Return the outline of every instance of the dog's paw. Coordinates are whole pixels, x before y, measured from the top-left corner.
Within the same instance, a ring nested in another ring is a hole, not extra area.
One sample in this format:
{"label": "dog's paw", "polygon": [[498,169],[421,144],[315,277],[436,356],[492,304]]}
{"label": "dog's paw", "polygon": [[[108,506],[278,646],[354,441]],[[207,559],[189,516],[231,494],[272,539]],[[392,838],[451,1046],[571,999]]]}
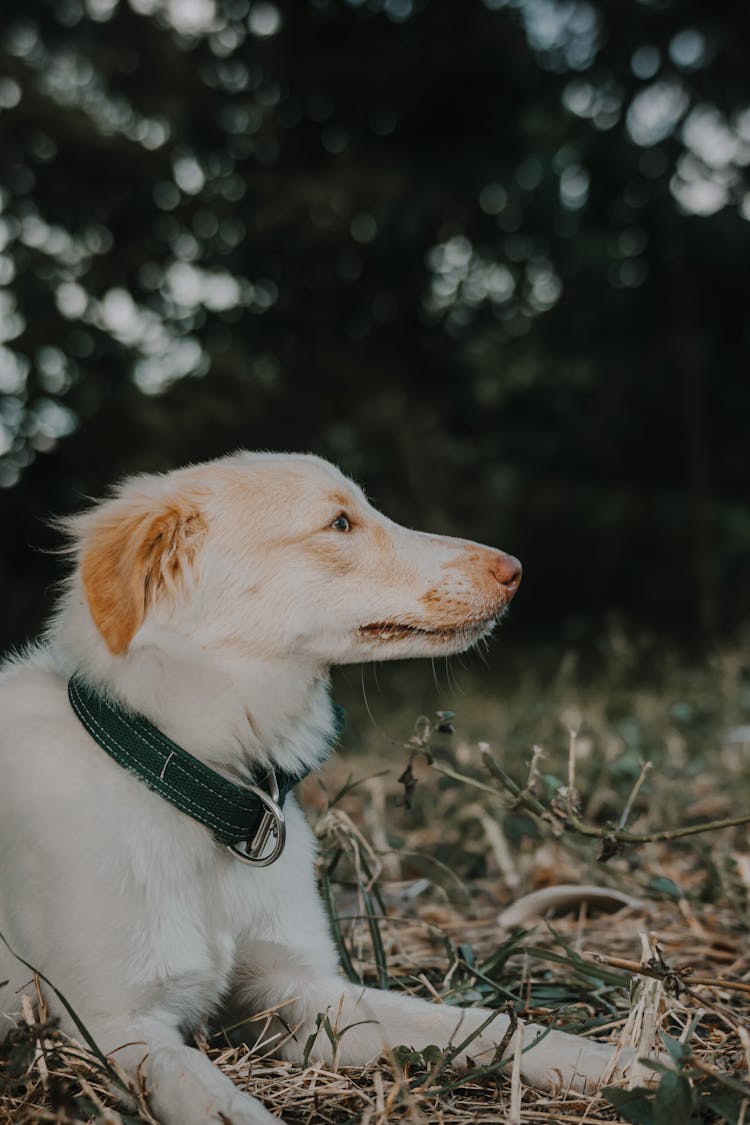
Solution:
{"label": "dog's paw", "polygon": [[186,1046],[161,1046],[152,1050],[146,1060],[146,1075],[150,1106],[163,1125],[284,1125],[281,1121],[270,1113],[258,1100],[234,1086],[231,1080],[201,1052]]}
{"label": "dog's paw", "polygon": [[273,1116],[261,1103],[249,1095],[238,1090],[228,1103],[222,1108],[217,1120],[221,1121],[223,1125],[285,1125],[281,1119]]}
{"label": "dog's paw", "polygon": [[[530,1048],[521,1055],[521,1076],[530,1086],[555,1094],[567,1089],[582,1093],[591,1093],[603,1085],[619,1083],[627,1075],[637,1056],[634,1048],[618,1048],[615,1044],[598,1042],[562,1032],[551,1031],[544,1036],[542,1027],[530,1025],[524,1029],[524,1046]],[[643,1081],[648,1082],[648,1075]]]}

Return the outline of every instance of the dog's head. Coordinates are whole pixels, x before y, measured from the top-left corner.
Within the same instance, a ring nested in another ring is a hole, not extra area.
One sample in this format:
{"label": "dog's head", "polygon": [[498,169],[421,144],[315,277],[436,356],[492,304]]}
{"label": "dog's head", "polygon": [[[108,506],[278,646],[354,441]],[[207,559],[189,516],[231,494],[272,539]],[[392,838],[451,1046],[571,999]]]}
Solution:
{"label": "dog's head", "polygon": [[520,582],[521,568],[516,558],[477,543],[405,529],[373,509],[360,489],[329,464],[313,456],[241,453],[162,476],[131,478],[111,498],[67,523],[78,558],[78,573],[90,615],[111,653],[119,655],[153,640],[154,630],[191,638],[205,650],[237,656],[297,657],[326,664],[448,654],[463,650],[488,633],[506,609]]}

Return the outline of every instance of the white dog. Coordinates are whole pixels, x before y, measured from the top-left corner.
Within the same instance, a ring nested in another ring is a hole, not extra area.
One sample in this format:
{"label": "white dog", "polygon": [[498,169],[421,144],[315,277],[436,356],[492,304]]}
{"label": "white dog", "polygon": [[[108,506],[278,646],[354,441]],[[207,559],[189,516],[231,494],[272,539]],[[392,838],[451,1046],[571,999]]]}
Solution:
{"label": "white dog", "polygon": [[[71,1003],[100,1046],[133,1076],[141,1066],[153,1111],[167,1125],[260,1125],[278,1120],[240,1089],[184,1037],[216,1014],[231,1012],[233,1021],[281,1004],[287,1034],[278,1053],[299,1062],[319,1012],[345,1028],[338,1057],[342,1063],[363,1064],[394,1044],[447,1046],[463,1039],[490,1017],[486,1009],[461,1009],[355,986],[342,978],[314,879],[314,838],[292,795],[281,808],[285,789],[324,759],[336,723],[328,692],[331,664],[459,653],[490,632],[518,587],[521,566],[510,556],[476,543],[405,530],[374,510],[359,489],[330,465],[316,457],[241,453],[162,476],[130,478],[109,499],[67,522],[76,562],[44,644],[7,663],[0,677],[0,929],[11,949],[45,974]],[[596,1084],[611,1063],[612,1048],[553,1031],[522,1055],[522,1074],[538,1087]],[[0,1035],[8,1030],[30,971],[0,943]],[[509,1024],[500,1014],[468,1048],[474,1057],[487,1062]],[[70,1033],[76,1029],[52,993],[49,1006]],[[330,1055],[328,1038],[320,1035],[312,1057]],[[523,1041],[532,1044],[543,1029],[528,1026]]]}

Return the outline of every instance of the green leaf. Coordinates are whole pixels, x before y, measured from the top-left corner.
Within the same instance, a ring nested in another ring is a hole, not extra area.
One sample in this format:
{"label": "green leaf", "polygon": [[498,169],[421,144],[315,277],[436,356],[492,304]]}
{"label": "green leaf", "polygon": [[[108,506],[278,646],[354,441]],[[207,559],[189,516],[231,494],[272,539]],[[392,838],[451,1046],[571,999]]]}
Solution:
{"label": "green leaf", "polygon": [[[380,930],[380,923],[383,919],[385,913],[381,905],[373,901],[373,894],[363,889],[363,900],[367,917],[368,926],[378,975],[378,987],[384,991],[388,990],[390,983],[387,961],[387,957]],[[369,875],[366,865],[362,864],[368,877]]]}
{"label": "green leaf", "polygon": [[692,1118],[694,1106],[694,1096],[692,1088],[687,1078],[675,1072],[671,1072],[664,1075],[661,1080],[654,1099],[654,1119],[655,1125],[673,1125],[678,1122],[682,1125],[686,1125]]}
{"label": "green leaf", "polygon": [[663,876],[659,876],[650,880],[648,886],[651,891],[657,893],[662,894],[677,901],[685,897],[683,892],[677,884],[673,880]]}
{"label": "green leaf", "polygon": [[509,938],[494,951],[481,967],[481,971],[485,976],[492,977],[492,974],[500,971],[511,956],[523,949],[521,943],[530,931],[519,927],[513,931]]}
{"label": "green leaf", "polygon": [[624,1090],[618,1087],[606,1087],[601,1092],[604,1098],[613,1105],[623,1118],[634,1125],[656,1125],[653,1107],[653,1094],[648,1090],[640,1087],[630,1091]]}
{"label": "green leaf", "polygon": [[563,786],[564,784],[563,780],[559,777],[550,773],[543,773],[541,776],[544,782],[550,790],[555,791]]}
{"label": "green leaf", "polygon": [[532,985],[529,998],[531,1006],[550,1006],[559,1007],[563,1005],[576,1003],[581,997],[580,991],[571,988],[563,983],[550,982]]}
{"label": "green leaf", "polygon": [[649,1068],[658,1073],[663,1074],[670,1074],[674,1073],[674,1067],[665,1063],[660,1062],[652,1058],[645,1056],[637,1061],[639,1061],[648,1064]]}
{"label": "green leaf", "polygon": [[529,816],[522,813],[511,813],[504,817],[502,823],[504,832],[509,840],[516,840],[525,836],[531,838],[541,838],[542,833],[536,822]]}
{"label": "green leaf", "polygon": [[475,964],[475,958],[472,946],[468,943],[462,943],[457,946],[457,951],[460,957],[467,966],[473,968]]}
{"label": "green leaf", "polygon": [[672,1060],[677,1064],[682,1063],[691,1053],[689,1048],[678,1040],[665,1033],[661,1033],[661,1038]]}
{"label": "green leaf", "polygon": [[399,1045],[392,1048],[393,1057],[400,1066],[405,1067],[414,1062],[417,1054],[412,1048],[405,1045]]}
{"label": "green leaf", "polygon": [[341,965],[350,981],[359,985],[363,985],[363,979],[354,967],[341,928],[336,908],[329,868],[323,863],[320,869],[320,887],[329,922],[338,953]]}
{"label": "green leaf", "polygon": [[696,1091],[699,1110],[706,1109],[716,1114],[730,1125],[739,1125],[740,1117],[745,1099],[741,1093],[726,1088],[720,1083],[713,1080],[709,1080],[700,1084]]}
{"label": "green leaf", "polygon": [[[322,1026],[332,1048],[335,1050],[337,1043],[337,1038],[327,1013],[322,1018],[322,1019],[318,1026]],[[320,1013],[317,1018],[320,1019]]]}

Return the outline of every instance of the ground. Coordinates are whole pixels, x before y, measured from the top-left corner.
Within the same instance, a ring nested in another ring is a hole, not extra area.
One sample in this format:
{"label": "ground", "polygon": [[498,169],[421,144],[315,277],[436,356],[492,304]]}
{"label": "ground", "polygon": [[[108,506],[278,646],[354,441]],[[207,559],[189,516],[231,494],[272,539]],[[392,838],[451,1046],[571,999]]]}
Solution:
{"label": "ground", "polygon": [[[612,836],[623,822],[631,832],[650,834],[750,815],[750,691],[747,660],[732,650],[697,665],[611,635],[593,671],[568,656],[561,662],[529,655],[503,671],[496,651],[485,669],[472,664],[430,674],[396,665],[377,675],[340,674],[335,692],[349,712],[348,731],[321,777],[307,779],[300,795],[321,841],[320,888],[330,903],[343,964],[355,979],[460,1003],[511,1004],[519,1018],[672,1051],[677,1066],[648,1091],[541,1095],[499,1069],[490,1074],[454,1069],[449,1058],[415,1056],[407,1046],[365,1070],[275,1063],[268,1044],[249,1052],[229,1047],[220,1033],[199,1043],[231,1076],[292,1125],[365,1123],[574,1122],[632,1121],[644,1125],[750,1121],[750,980],[748,827],[738,826],[653,842],[623,843]],[[60,1038],[30,989],[15,1041],[0,1054],[0,1123],[149,1121],[145,1114],[118,1115],[94,1053]],[[567,915],[505,926],[498,917],[510,903],[537,889],[564,882],[613,888],[634,900],[613,914],[579,901]],[[593,828],[607,839],[583,834]]]}

